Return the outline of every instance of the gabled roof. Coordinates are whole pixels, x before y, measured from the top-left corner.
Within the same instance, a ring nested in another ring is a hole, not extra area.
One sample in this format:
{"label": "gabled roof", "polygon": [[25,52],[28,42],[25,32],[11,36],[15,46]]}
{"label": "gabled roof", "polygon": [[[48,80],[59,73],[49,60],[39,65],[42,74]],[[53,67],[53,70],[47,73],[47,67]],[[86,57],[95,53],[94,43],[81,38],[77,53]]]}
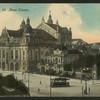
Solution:
{"label": "gabled roof", "polygon": [[9,36],[18,37],[22,37],[23,33],[23,29],[18,29],[20,30],[7,30],[7,31],[9,35]]}
{"label": "gabled roof", "polygon": [[57,30],[57,26],[60,32],[61,31],[66,28],[68,30],[66,27],[62,27],[58,25],[54,24],[52,24],[46,23],[46,24],[55,30]]}
{"label": "gabled roof", "polygon": [[38,34],[42,39],[47,40],[58,40],[56,38],[52,36],[48,33],[45,31],[41,29],[33,29],[32,32],[34,34]]}

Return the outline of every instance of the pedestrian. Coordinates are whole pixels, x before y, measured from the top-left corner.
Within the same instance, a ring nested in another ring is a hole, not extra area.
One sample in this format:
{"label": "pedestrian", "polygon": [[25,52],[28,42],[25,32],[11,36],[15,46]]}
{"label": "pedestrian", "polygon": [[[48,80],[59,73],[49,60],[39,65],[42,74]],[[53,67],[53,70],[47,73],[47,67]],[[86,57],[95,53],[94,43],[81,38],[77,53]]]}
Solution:
{"label": "pedestrian", "polygon": [[41,80],[40,83],[41,85]]}
{"label": "pedestrian", "polygon": [[82,97],[83,95],[83,85],[82,87]]}
{"label": "pedestrian", "polygon": [[89,88],[89,94],[90,92],[90,86]]}
{"label": "pedestrian", "polygon": [[40,89],[38,87],[38,93],[40,93]]}

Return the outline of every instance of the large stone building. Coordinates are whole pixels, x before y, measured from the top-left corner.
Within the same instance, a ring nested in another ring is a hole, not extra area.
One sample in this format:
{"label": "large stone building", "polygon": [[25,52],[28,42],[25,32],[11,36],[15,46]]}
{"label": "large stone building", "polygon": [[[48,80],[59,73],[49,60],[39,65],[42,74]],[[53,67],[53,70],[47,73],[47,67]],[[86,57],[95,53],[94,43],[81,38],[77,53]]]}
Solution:
{"label": "large stone building", "polygon": [[[56,24],[53,24],[53,22],[51,14],[49,14],[49,17],[47,22],[46,23],[43,17],[42,20],[40,24],[39,24],[37,28],[32,28],[31,23],[30,25],[30,20],[31,19],[27,18],[26,22],[23,20],[20,26],[20,29],[18,30],[9,30],[6,28],[4,28],[0,37],[0,68],[3,70],[10,70],[29,71],[33,71],[36,69],[36,65],[40,63],[41,64],[45,65],[50,63],[48,62],[57,63],[58,65],[62,65],[62,63],[65,63],[65,59],[62,60],[62,55],[66,58],[65,55],[67,55],[67,51],[68,50],[71,49],[72,34],[71,29],[72,28],[68,29],[65,27],[61,27],[57,20]],[[64,50],[63,54],[62,52],[62,49],[56,48],[56,49],[54,48],[60,45],[61,46],[63,45],[65,49]],[[49,57],[51,59],[49,62]],[[68,49],[66,50],[65,51],[66,47]]]}

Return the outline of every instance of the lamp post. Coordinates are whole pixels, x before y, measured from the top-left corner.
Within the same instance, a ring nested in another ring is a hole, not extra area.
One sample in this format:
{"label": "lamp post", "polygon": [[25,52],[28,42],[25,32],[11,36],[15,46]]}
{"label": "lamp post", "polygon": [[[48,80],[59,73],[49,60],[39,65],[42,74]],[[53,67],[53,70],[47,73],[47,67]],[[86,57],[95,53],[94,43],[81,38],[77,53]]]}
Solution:
{"label": "lamp post", "polygon": [[94,83],[94,79],[95,73],[93,73],[93,85]]}
{"label": "lamp post", "polygon": [[[50,74],[50,98],[51,96],[51,73]],[[51,70],[49,71],[51,72]]]}
{"label": "lamp post", "polygon": [[50,98],[51,96],[51,65],[50,67]]}
{"label": "lamp post", "polygon": [[85,72],[85,89],[84,94],[88,94],[87,91],[87,79],[88,77],[86,73],[89,69],[90,68],[85,68],[83,69]]}
{"label": "lamp post", "polygon": [[29,84],[30,80],[29,73],[28,71],[28,89],[30,92],[30,82]]}
{"label": "lamp post", "polygon": [[85,89],[84,93],[87,94],[87,79],[85,79]]}
{"label": "lamp post", "polygon": [[80,81],[82,84],[82,80],[83,72],[81,67],[81,74]]}

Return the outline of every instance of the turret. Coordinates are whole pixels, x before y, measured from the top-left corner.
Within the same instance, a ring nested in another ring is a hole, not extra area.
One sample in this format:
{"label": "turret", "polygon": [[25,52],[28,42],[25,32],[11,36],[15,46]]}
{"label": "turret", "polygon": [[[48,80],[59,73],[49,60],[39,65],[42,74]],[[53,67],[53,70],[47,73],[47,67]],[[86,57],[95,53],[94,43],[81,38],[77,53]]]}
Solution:
{"label": "turret", "polygon": [[23,20],[20,26],[21,29],[25,27],[25,21]]}
{"label": "turret", "polygon": [[30,24],[30,21],[29,16],[26,21],[26,24],[24,28],[24,33],[32,33],[32,28]]}
{"label": "turret", "polygon": [[56,22],[56,25],[59,25],[58,19]]}
{"label": "turret", "polygon": [[31,25],[30,24],[30,20],[28,16],[27,20],[27,24]]}
{"label": "turret", "polygon": [[51,15],[51,11],[49,11],[49,18],[47,22],[49,24],[53,24],[52,16]]}
{"label": "turret", "polygon": [[42,17],[42,22],[45,22],[44,17]]}

